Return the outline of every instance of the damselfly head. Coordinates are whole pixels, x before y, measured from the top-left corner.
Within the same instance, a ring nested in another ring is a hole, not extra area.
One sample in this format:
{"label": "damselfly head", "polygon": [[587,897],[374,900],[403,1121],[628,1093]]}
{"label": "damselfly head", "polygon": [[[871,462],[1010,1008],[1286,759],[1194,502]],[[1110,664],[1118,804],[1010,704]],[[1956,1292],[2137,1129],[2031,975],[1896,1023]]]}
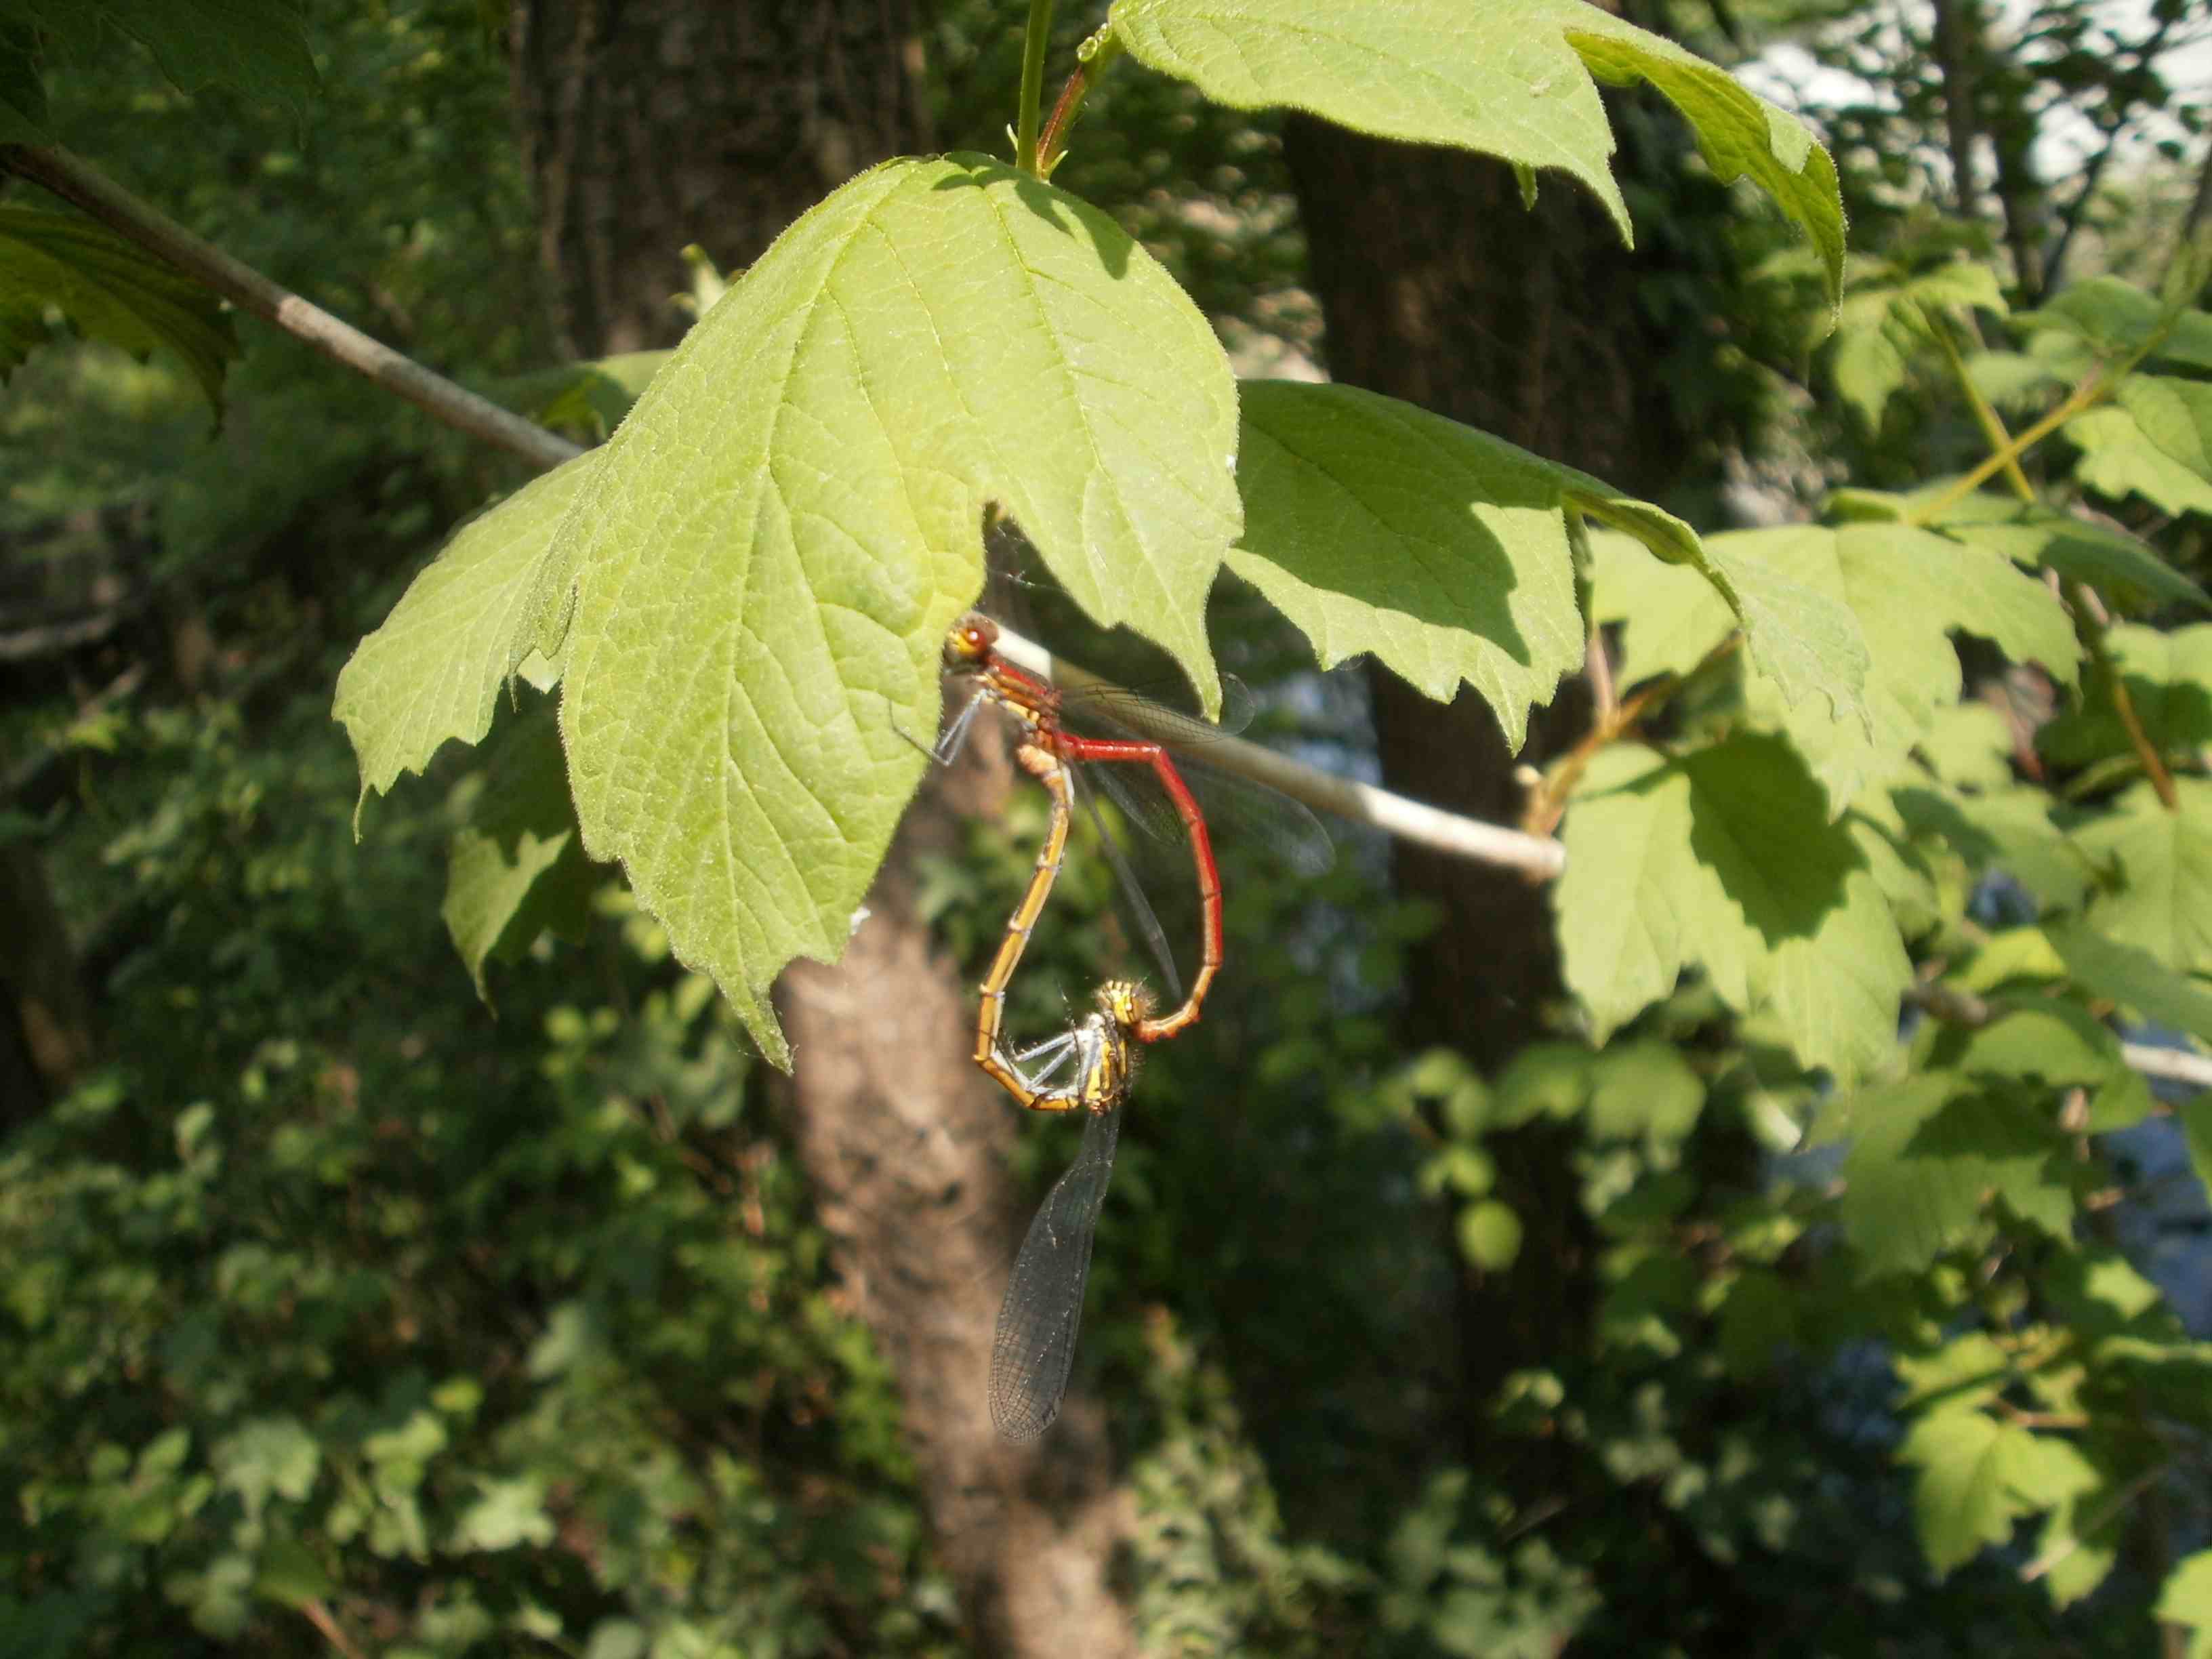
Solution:
{"label": "damselfly head", "polygon": [[972,669],[985,662],[994,651],[1000,634],[995,623],[980,613],[971,611],[960,617],[948,632],[942,652],[943,666],[949,671]]}
{"label": "damselfly head", "polygon": [[1117,1027],[1130,1029],[1152,1016],[1156,1010],[1156,1000],[1149,988],[1137,981],[1112,980],[1100,985],[1095,997],[1100,1012]]}

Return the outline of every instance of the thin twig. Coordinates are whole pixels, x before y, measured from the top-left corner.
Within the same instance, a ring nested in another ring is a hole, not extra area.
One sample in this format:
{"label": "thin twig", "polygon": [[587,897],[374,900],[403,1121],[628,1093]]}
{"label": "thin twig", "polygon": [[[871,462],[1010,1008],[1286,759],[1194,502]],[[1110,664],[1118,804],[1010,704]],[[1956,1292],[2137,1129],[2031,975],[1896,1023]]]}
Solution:
{"label": "thin twig", "polygon": [[[1534,881],[1555,878],[1565,867],[1565,850],[1557,842],[1468,817],[1313,768],[1261,746],[1228,736],[1211,736],[1202,756],[1207,764],[1266,785],[1308,805],[1447,854],[1517,871]],[[1109,683],[1000,627],[999,649],[1017,665],[1068,689],[1102,687]]]}
{"label": "thin twig", "polygon": [[[2120,1045],[2123,1061],[2130,1069],[2146,1077],[2189,1085],[2202,1089],[2212,1089],[2212,1058],[2155,1045],[2123,1041]],[[1922,982],[1907,988],[1905,1000],[1944,1024],[1977,1030],[1992,1023],[1998,1012],[1975,994],[1938,983]]]}
{"label": "thin twig", "polygon": [[[2061,585],[2078,635],[2106,692],[2138,760],[2166,811],[2178,811],[2179,799],[2172,776],[2142,724],[2130,693],[2110,653],[2106,635],[2109,620],[2088,588],[2076,579],[2066,578]],[[1930,319],[1931,330],[1976,420],[2018,499],[2034,506],[2037,498],[2019,463],[2021,447],[2011,440],[2001,416],[1973,383],[1947,324],[1940,316]]]}
{"label": "thin twig", "polygon": [[366,1656],[337,1622],[328,1607],[320,1598],[310,1597],[301,1604],[301,1612],[335,1650],[346,1659],[366,1659]]}
{"label": "thin twig", "polygon": [[41,185],[100,222],[166,260],[233,303],[301,340],[338,363],[422,407],[442,422],[550,469],[582,453],[577,446],[439,375],[329,313],[196,235],[66,151],[58,148],[0,145],[0,172],[12,172]]}

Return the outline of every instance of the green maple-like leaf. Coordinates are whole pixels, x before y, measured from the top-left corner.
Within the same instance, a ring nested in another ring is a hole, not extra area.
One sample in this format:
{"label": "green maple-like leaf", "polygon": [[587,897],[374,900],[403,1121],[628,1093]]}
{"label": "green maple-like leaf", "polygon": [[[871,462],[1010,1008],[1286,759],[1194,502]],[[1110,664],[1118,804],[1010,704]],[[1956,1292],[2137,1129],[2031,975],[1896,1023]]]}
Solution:
{"label": "green maple-like leaf", "polygon": [[1805,125],[1679,46],[1579,0],[1498,0],[1474,8],[1459,0],[1338,0],[1322,7],[1303,0],[1115,0],[1109,24],[1133,56],[1154,69],[1194,83],[1212,100],[1239,109],[1300,107],[1358,131],[1407,141],[1454,145],[1502,157],[1525,169],[1559,167],[1583,182],[1603,202],[1625,238],[1632,234],[1628,213],[1607,162],[1614,143],[1598,87],[1650,82],[1685,117],[1719,179],[1752,178],[1810,234],[1832,295],[1840,289],[1844,225],[1833,162]]}
{"label": "green maple-like leaf", "polygon": [[538,571],[550,549],[553,534],[601,456],[595,451],[564,463],[465,525],[411,584],[380,627],[364,639],[338,676],[332,715],[348,729],[362,772],[362,797],[388,791],[403,770],[420,773],[448,739],[475,744],[487,734],[509,678],[517,669],[541,685],[551,684],[556,670],[540,656],[518,661],[516,649],[525,645]]}
{"label": "green maple-like leaf", "polygon": [[2081,483],[2116,500],[2137,493],[2166,513],[2177,515],[2191,512],[2212,515],[2212,482],[2175,459],[2148,436],[2129,408],[2106,404],[2074,417],[2062,428],[2063,434],[2083,452],[2075,472]]}
{"label": "green maple-like leaf", "polygon": [[1826,821],[1821,794],[1796,756],[1777,738],[1746,734],[1671,762],[1633,744],[1602,752],[1577,788],[1564,827],[1568,864],[1554,894],[1568,984],[1589,1007],[1600,1038],[1672,989],[1683,968],[1702,966],[1721,997],[1741,1012],[1771,1012],[1801,1062],[1848,1080],[1888,1064],[1894,1049],[1898,1002],[1911,971],[1895,921],[1849,830]]}
{"label": "green maple-like leaf", "polygon": [[1493,708],[1511,750],[1522,745],[1529,706],[1548,703],[1561,676],[1580,665],[1584,649],[1566,536],[1561,474],[1528,452],[1407,404],[1347,386],[1255,381],[1243,387],[1243,434],[1237,480],[1245,501],[1245,534],[1227,562],[1309,636],[1324,668],[1369,652],[1429,697],[1448,702],[1464,680]]}
{"label": "green maple-like leaf", "polygon": [[2165,603],[2178,603],[2200,610],[2212,610],[2212,599],[2197,582],[2166,562],[2152,546],[2114,525],[2098,523],[1990,493],[1978,492],[1948,506],[1928,527],[1972,544],[2001,552],[2025,568],[2052,569],[2062,575],[2087,583],[2127,610],[2143,610]]}
{"label": "green maple-like leaf", "polygon": [[2125,791],[2109,812],[2085,824],[2074,837],[2091,858],[2117,864],[2118,886],[2092,899],[2086,918],[2103,933],[2125,945],[2142,948],[2170,969],[2193,974],[2212,974],[2212,781],[2185,777],[2174,779],[2179,809],[2169,812],[2147,781]]}
{"label": "green maple-like leaf", "polygon": [[2145,437],[2167,457],[2205,481],[2212,483],[2212,385],[2179,378],[2137,374],[2124,378],[2117,390],[2118,403],[2131,415]]}
{"label": "green maple-like leaf", "polygon": [[46,334],[45,318],[49,308],[59,311],[82,335],[118,346],[143,360],[156,348],[173,353],[197,380],[210,404],[220,410],[224,365],[240,352],[228,313],[210,291],[105,227],[75,215],[0,205],[0,379],[3,379]]}
{"label": "green maple-like leaf", "polygon": [[1980,1411],[1955,1405],[1928,1413],[1915,1422],[1899,1450],[1899,1460],[1920,1469],[1915,1489],[1915,1510],[1923,1550],[1938,1574],[1948,1573],[1987,1547],[2006,1544],[2021,1511],[2008,1488],[2008,1464],[2029,1431],[1999,1423]]}
{"label": "green maple-like leaf", "polygon": [[111,30],[135,40],[152,55],[165,76],[187,94],[218,84],[302,109],[319,84],[297,0],[17,0],[18,7],[84,58],[106,52]]}
{"label": "green maple-like leaf", "polygon": [[[2049,592],[2002,558],[1929,532],[1888,521],[1734,532],[1707,538],[1706,551],[1741,593],[1754,647],[1764,630],[1771,648],[1758,652],[1746,698],[1753,720],[1785,732],[1824,785],[1832,814],[1841,811],[1934,729],[1940,714],[1957,704],[1963,680],[1950,633],[1971,632],[1992,639],[2014,659],[2039,661],[2065,683],[2075,679],[2081,652],[2064,611]],[[1626,622],[1625,678],[1688,671],[1725,636],[1729,619],[1717,605],[1674,572],[1654,570],[1607,538],[1593,579],[1593,611],[1600,622]]]}
{"label": "green maple-like leaf", "polygon": [[2096,866],[2082,848],[2058,828],[2051,817],[2051,798],[2045,790],[2009,782],[1973,792],[1948,790],[1924,780],[1893,788],[1890,794],[1902,821],[1917,834],[1935,836],[1948,844],[1976,872],[2002,872],[2017,879],[2046,905],[2063,908],[2078,903],[2095,880]]}
{"label": "green maple-like leaf", "polygon": [[[2179,757],[2212,740],[2212,624],[2165,629],[2120,623],[2106,631],[2106,647],[2146,738],[2162,754]],[[2100,677],[2094,682],[2081,706],[2047,723],[2037,734],[2037,747],[2046,757],[2065,767],[2085,767],[2108,758],[2135,754],[2134,740],[2117,711],[2108,687]]]}
{"label": "green maple-like leaf", "polygon": [[2158,1620],[2188,1627],[2191,1632],[2185,1659],[2206,1659],[2212,1655],[2212,1548],[2197,1552],[2183,1559],[2164,1582],[2155,1610]]}
{"label": "green maple-like leaf", "polygon": [[1853,264],[1851,287],[1839,308],[1831,367],[1838,391],[1872,430],[1879,430],[1888,398],[1904,386],[1914,353],[1932,349],[1932,314],[1986,310],[2002,314],[2008,309],[1991,269],[1969,261],[1953,261],[1914,276],[1902,273],[1894,265]]}
{"label": "green maple-like leaf", "polygon": [[1861,1091],[1843,1104],[1849,1143],[1839,1217],[1867,1274],[1923,1272],[1942,1252],[1974,1243],[1990,1231],[1985,1208],[1990,1197],[2001,1194],[2015,1212],[2063,1237],[2075,1217],[2072,1193],[2048,1173],[2049,1161],[2063,1146],[2026,1097],[2002,1085],[1978,1082],[1958,1071],[1925,1072],[1887,1086]]}
{"label": "green maple-like leaf", "polygon": [[550,699],[541,698],[501,728],[465,825],[453,836],[441,915],[481,998],[489,1003],[484,969],[489,957],[514,960],[546,931],[575,942],[588,927],[590,898],[601,877],[583,854],[557,732],[556,707]]}
{"label": "green maple-like leaf", "polygon": [[2044,932],[2068,974],[2089,991],[2137,1014],[2212,1044],[2212,987],[2176,973],[2148,952],[2116,941],[2079,922],[2061,922],[2048,926]]}
{"label": "green maple-like leaf", "polygon": [[1832,810],[1839,811],[1899,755],[1930,731],[1938,711],[1956,703],[1963,685],[1959,660],[1948,636],[1957,630],[1990,638],[2014,660],[2039,662],[2065,684],[2075,678],[2081,651],[2066,614],[2049,591],[1994,555],[1911,526],[1856,523],[1832,529],[1814,526],[1753,532],[1714,539],[1720,550],[1740,561],[1757,560],[1846,608],[1856,621],[1868,657],[1864,690],[1868,720],[1846,721],[1813,702],[1762,700],[1754,685],[1750,707],[1787,732],[1828,791]]}
{"label": "green maple-like leaf", "polygon": [[982,157],[891,161],[850,182],[793,225],[695,328],[617,433],[559,532],[538,589],[538,643],[566,646],[561,722],[586,853],[623,862],[639,901],[664,923],[678,957],[712,975],[774,1060],[789,1059],[763,993],[789,959],[836,957],[926,759],[916,747],[936,728],[939,655],[945,629],[981,586],[983,507],[1003,506],[1074,598],[1101,623],[1128,623],[1178,657],[1211,707],[1219,696],[1201,614],[1208,586],[1238,529],[1236,386],[1212,329],[1164,270],[1103,214]]}
{"label": "green maple-like leaf", "polygon": [[1624,623],[1622,678],[1628,683],[1663,673],[1686,675],[1705,660],[1741,621],[1757,669],[1784,706],[1816,705],[1820,719],[1866,723],[1871,717],[1863,699],[1869,657],[1856,620],[1846,608],[1763,560],[1747,556],[1725,535],[1704,543],[1699,552],[1706,580],[1696,580],[1686,561],[1669,565],[1654,562],[1649,540],[1639,549],[1618,533],[1593,536],[1592,611],[1594,621]]}

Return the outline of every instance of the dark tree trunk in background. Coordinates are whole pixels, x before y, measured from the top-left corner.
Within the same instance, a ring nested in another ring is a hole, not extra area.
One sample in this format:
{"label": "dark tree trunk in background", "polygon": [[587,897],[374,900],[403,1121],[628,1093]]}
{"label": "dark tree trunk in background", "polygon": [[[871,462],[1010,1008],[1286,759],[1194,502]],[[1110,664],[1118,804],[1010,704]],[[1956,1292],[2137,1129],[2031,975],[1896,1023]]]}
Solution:
{"label": "dark tree trunk in background", "polygon": [[[1310,275],[1324,309],[1328,365],[1334,378],[1407,399],[1644,495],[1661,493],[1687,447],[1650,364],[1658,357],[1636,300],[1641,267],[1589,193],[1556,174],[1544,175],[1535,210],[1524,212],[1516,180],[1505,165],[1466,154],[1385,143],[1300,118],[1288,124],[1286,150],[1309,243]],[[1547,891],[1508,874],[1401,844],[1394,855],[1400,889],[1439,902],[1446,920],[1411,961],[1403,1049],[1449,1043],[1492,1073],[1533,1036],[1560,982]],[[1518,1211],[1527,1233],[1512,1267],[1464,1282],[1459,1334],[1469,1433],[1482,1433],[1480,1402],[1510,1370],[1546,1363],[1586,1329],[1592,1288],[1591,1234],[1557,1132],[1534,1128],[1492,1139],[1502,1196]],[[1470,692],[1443,710],[1387,672],[1370,673],[1383,780],[1389,787],[1493,822],[1517,823],[1522,794],[1494,715]],[[1586,724],[1587,698],[1577,679],[1534,719],[1526,758],[1539,764]],[[1467,1452],[1495,1461],[1497,1449],[1470,1443]]]}
{"label": "dark tree trunk in background", "polygon": [[1978,216],[1973,151],[1977,132],[1974,63],[1981,50],[1982,26],[1976,0],[1933,0],[1933,53],[1942,78],[1948,155],[1954,176],[1954,204],[1961,218],[1971,221]]}
{"label": "dark tree trunk in background", "polygon": [[908,0],[514,0],[510,25],[518,128],[538,210],[541,252],[557,340],[570,356],[583,357],[672,343],[687,320],[666,301],[690,284],[680,251],[696,242],[727,273],[750,264],[784,226],[860,169],[892,155],[930,148],[920,84],[921,48]]}
{"label": "dark tree trunk in background", "polygon": [[[940,1558],[959,1584],[973,1647],[988,1654],[1120,1656],[1134,1652],[1128,1621],[1105,1577],[1131,1510],[1095,1407],[1073,1397],[1041,1450],[1016,1453],[995,1439],[985,1389],[996,1306],[1024,1222],[1003,1159],[1018,1129],[1013,1109],[969,1060],[975,995],[914,914],[909,869],[917,848],[949,850],[957,840],[950,783],[935,779],[910,811],[860,929],[837,967],[801,964],[785,976],[777,1000],[798,1066],[784,1097],[818,1210],[861,1316],[894,1370]],[[666,297],[688,284],[678,251],[696,240],[726,270],[750,263],[791,220],[865,166],[929,147],[917,97],[919,46],[908,0],[517,0],[512,33],[519,117],[543,215],[543,242],[565,349],[584,357],[667,341],[683,321]],[[1011,787],[1011,769],[1000,756],[997,793]]]}
{"label": "dark tree trunk in background", "polygon": [[94,1051],[92,1006],[81,976],[78,962],[36,848],[19,843],[0,846],[0,939],[8,942],[0,957],[0,1132],[27,1121],[69,1089],[91,1060]]}

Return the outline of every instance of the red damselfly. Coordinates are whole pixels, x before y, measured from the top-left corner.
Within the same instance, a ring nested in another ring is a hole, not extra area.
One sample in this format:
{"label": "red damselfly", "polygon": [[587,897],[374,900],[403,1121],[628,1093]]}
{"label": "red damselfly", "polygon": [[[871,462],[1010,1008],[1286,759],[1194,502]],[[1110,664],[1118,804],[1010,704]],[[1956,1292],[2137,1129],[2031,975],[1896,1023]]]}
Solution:
{"label": "red damselfly", "polygon": [[[1206,817],[1164,741],[1200,749],[1224,729],[1178,714],[1131,694],[1099,690],[1077,694],[1064,692],[1006,659],[998,650],[998,629],[989,619],[972,611],[954,623],[942,653],[947,673],[973,682],[976,692],[949,726],[935,752],[948,758],[963,741],[978,709],[988,703],[1004,708],[1025,728],[1025,742],[1065,762],[1140,763],[1148,768],[1165,798],[1170,832],[1188,841],[1202,912],[1199,970],[1179,1006],[1165,1015],[1145,1017],[1133,1031],[1137,1041],[1150,1043],[1174,1036],[1194,1022],[1223,959],[1220,881]],[[1264,820],[1268,845],[1300,872],[1317,873],[1333,860],[1328,835],[1306,808],[1259,786],[1209,774],[1208,797],[1238,803],[1237,817]],[[1177,979],[1164,935],[1112,843],[1102,832],[1102,840],[1131,895],[1132,904],[1173,988]],[[1102,770],[1095,775],[1133,823],[1162,833],[1161,816]],[[1069,730],[1065,719],[1070,714],[1100,724],[1147,735],[1096,737]],[[1267,804],[1255,811],[1250,803],[1261,797]]]}

